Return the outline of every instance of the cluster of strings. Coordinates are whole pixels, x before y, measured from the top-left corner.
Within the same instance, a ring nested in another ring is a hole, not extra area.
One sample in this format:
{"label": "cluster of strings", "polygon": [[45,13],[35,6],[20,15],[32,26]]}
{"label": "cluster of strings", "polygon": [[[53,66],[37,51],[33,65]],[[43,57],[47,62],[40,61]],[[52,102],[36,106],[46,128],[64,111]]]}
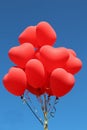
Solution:
{"label": "cluster of strings", "polygon": [[[59,98],[54,96],[50,96],[46,94],[43,95],[39,96],[37,96],[35,97],[37,101],[39,104],[40,108],[42,112],[42,114],[43,116],[46,111],[47,113],[47,117],[49,120],[50,117],[54,118],[56,111],[56,104],[58,103],[59,99]],[[24,95],[21,96],[21,98],[24,104],[26,104],[29,109],[30,109],[33,114],[43,126],[44,122],[43,118],[41,118],[41,116],[39,115],[41,115],[37,108],[35,107],[38,105],[34,105],[34,103],[32,99],[33,95],[30,93],[28,92],[30,91],[25,91]]]}

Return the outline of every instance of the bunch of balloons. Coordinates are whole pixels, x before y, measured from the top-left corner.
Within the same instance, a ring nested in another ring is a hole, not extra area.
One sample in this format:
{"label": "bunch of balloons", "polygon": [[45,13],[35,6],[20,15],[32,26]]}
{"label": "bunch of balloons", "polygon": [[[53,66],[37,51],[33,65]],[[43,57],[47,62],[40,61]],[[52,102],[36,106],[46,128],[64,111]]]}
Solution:
{"label": "bunch of balloons", "polygon": [[42,21],[43,22],[39,22],[36,26],[30,26],[25,29],[19,36],[18,40],[19,40],[20,45],[11,48],[8,53],[10,59],[16,66],[10,68],[8,72],[3,78],[3,83],[6,89],[11,93],[17,96],[21,96],[25,91],[26,89],[33,94],[39,96],[45,93],[46,93],[51,96],[61,97],[68,93],[73,87],[75,83],[75,80],[74,75],[80,70],[82,66],[82,62],[79,58],[78,59],[74,50],[63,47],[54,48],[53,46],[57,38],[56,34],[54,30],[50,24],[48,22]]}

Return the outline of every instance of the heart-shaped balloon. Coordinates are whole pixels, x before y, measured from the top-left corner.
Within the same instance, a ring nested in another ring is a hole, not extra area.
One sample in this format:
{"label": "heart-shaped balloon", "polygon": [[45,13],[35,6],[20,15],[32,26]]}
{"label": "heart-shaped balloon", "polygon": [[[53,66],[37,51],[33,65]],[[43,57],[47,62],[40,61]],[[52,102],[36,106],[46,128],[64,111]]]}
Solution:
{"label": "heart-shaped balloon", "polygon": [[66,63],[65,68],[69,73],[75,74],[80,71],[81,67],[82,69],[82,64],[81,60],[72,54],[70,53],[69,59],[68,59]]}
{"label": "heart-shaped balloon", "polygon": [[27,81],[25,73],[22,69],[16,67],[12,67],[9,71],[4,77],[3,79],[3,83],[6,89],[11,93],[17,96],[21,96],[24,92],[27,87]]}
{"label": "heart-shaped balloon", "polygon": [[43,87],[44,84],[46,80],[46,76],[44,66],[43,65],[39,60],[35,59],[31,59],[29,62],[28,61],[26,65],[25,72],[27,77],[28,83],[29,85],[35,88],[39,88]]}
{"label": "heart-shaped balloon", "polygon": [[27,90],[33,94],[37,96],[39,96],[43,94],[44,93],[44,89],[42,88],[35,88],[29,85],[28,84]]}
{"label": "heart-shaped balloon", "polygon": [[44,45],[53,45],[56,40],[56,34],[54,30],[50,24],[46,22],[43,21],[43,22],[38,23],[37,26],[30,26],[25,29],[19,36],[18,39],[20,44],[22,44],[26,42],[28,43],[32,43],[33,44],[35,48],[39,48]]}
{"label": "heart-shaped balloon", "polygon": [[38,23],[36,27],[36,32],[37,38],[39,42],[39,45],[40,47],[44,45],[53,45],[55,43],[56,39],[56,37],[57,37],[55,32],[51,25],[47,22],[43,21],[39,23]]}
{"label": "heart-shaped balloon", "polygon": [[68,49],[68,52],[74,56],[76,57],[77,56],[75,51],[72,49]]}
{"label": "heart-shaped balloon", "polygon": [[61,68],[59,68],[55,69],[51,74],[50,81],[50,87],[54,96],[60,97],[65,95],[66,94],[73,88],[75,81],[74,76],[70,73],[69,73],[65,70]]}
{"label": "heart-shaped balloon", "polygon": [[12,61],[17,65],[22,68],[24,68],[27,62],[32,58],[33,58],[35,51],[33,45],[29,43],[25,43],[19,46],[13,47],[9,50],[8,54],[9,56],[9,57],[11,60]]}
{"label": "heart-shaped balloon", "polygon": [[34,58],[40,60],[41,62],[40,56],[41,58],[40,54],[40,50],[37,50],[35,53]]}
{"label": "heart-shaped balloon", "polygon": [[37,56],[40,61],[41,59],[41,61],[44,65],[46,69],[46,70],[50,72],[56,68],[61,68],[65,66],[65,64],[69,57],[69,54],[66,48],[62,47],[58,48],[54,48],[48,45],[46,45],[42,47],[41,46],[39,58],[37,54]]}
{"label": "heart-shaped balloon", "polygon": [[36,34],[36,26],[31,26],[27,27],[19,36],[18,39],[20,43],[21,44],[26,43],[30,43],[34,45],[34,47],[36,47],[37,49],[38,45]]}
{"label": "heart-shaped balloon", "polygon": [[49,87],[45,87],[45,92],[50,96],[54,96],[52,91],[50,87],[48,86]]}

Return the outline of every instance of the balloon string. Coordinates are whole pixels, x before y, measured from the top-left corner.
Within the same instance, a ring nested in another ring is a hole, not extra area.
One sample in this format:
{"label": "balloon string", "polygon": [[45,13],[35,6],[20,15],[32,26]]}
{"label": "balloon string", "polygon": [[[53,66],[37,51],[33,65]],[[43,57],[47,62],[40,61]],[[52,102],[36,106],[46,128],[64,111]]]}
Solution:
{"label": "balloon string", "polygon": [[47,96],[44,94],[44,112],[43,110],[44,116],[44,130],[48,130],[48,117],[47,106],[47,102],[48,104],[47,100]]}
{"label": "balloon string", "polygon": [[55,102],[55,106],[59,101],[59,97],[56,97]]}
{"label": "balloon string", "polygon": [[27,90],[24,95],[25,95],[26,101],[28,99],[31,104],[31,105],[36,112],[37,110],[32,102],[31,97],[30,99],[29,92]]}
{"label": "balloon string", "polygon": [[[56,110],[55,106],[58,102],[59,98],[57,96],[54,102],[54,104],[51,110],[50,115],[50,116],[54,118]],[[51,104],[50,105],[51,107]]]}
{"label": "balloon string", "polygon": [[25,104],[26,104],[33,114],[38,120],[43,126],[43,121],[41,119],[35,112],[29,104],[26,99],[22,96],[21,97],[21,98]]}
{"label": "balloon string", "polygon": [[38,100],[41,106],[42,111],[44,111],[43,98],[42,100],[41,96],[37,96],[37,100]]}

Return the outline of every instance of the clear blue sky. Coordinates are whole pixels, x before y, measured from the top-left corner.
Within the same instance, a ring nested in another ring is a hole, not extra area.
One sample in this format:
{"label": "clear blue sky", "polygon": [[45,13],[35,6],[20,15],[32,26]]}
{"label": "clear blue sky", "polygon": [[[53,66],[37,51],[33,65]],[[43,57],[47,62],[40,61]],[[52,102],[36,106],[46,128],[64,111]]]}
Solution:
{"label": "clear blue sky", "polygon": [[37,120],[28,109],[27,106],[22,103],[19,97],[16,97],[8,93],[4,88],[2,82],[2,77],[6,74],[8,70],[12,65],[12,64],[9,59],[7,54],[9,49],[14,46],[18,45],[18,40],[17,42],[18,35],[22,32],[24,28],[30,25],[34,25],[41,21],[48,21],[54,28],[57,34],[58,38],[56,43],[55,46],[62,46],[74,49],[77,53],[78,57],[82,60],[83,64],[83,67],[81,71],[75,76],[76,78],[76,83],[72,91],[68,94],[60,99],[59,104],[57,104],[57,109],[56,114],[54,119],[49,120],[49,130],[87,130],[87,1],[85,0],[13,0],[15,1],[9,0],[0,0],[0,130],[26,130],[30,129],[35,130],[41,130],[43,129],[39,122]]}

